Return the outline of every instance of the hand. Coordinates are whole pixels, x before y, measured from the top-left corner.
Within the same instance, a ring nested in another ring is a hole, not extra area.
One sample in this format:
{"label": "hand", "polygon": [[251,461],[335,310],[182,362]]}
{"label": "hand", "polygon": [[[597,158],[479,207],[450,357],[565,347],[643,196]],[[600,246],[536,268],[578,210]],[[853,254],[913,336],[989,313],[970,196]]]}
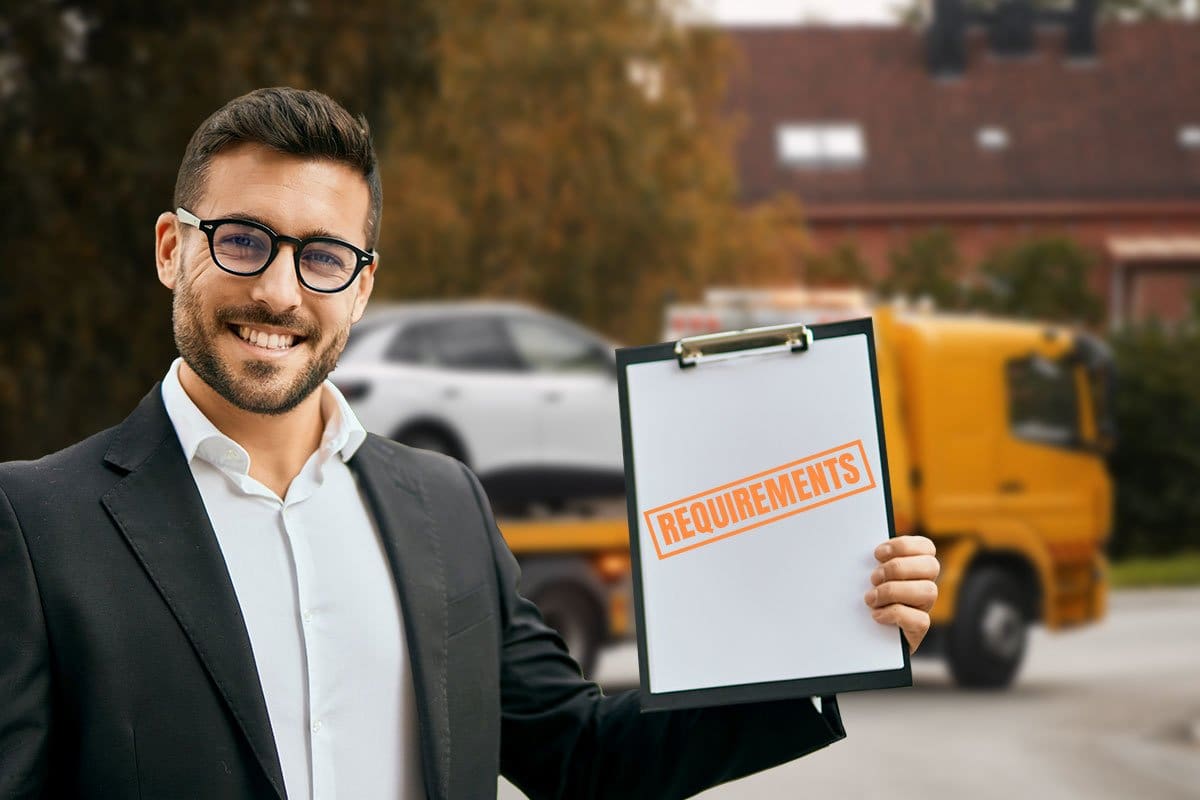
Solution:
{"label": "hand", "polygon": [[874,554],[880,564],[871,574],[872,589],[868,591],[864,598],[877,622],[887,625],[897,625],[903,632],[911,651],[915,652],[928,631],[930,624],[929,612],[937,598],[938,590],[934,582],[939,573],[940,565],[936,558],[936,548],[931,540],[923,536],[907,535],[896,537],[878,546]]}

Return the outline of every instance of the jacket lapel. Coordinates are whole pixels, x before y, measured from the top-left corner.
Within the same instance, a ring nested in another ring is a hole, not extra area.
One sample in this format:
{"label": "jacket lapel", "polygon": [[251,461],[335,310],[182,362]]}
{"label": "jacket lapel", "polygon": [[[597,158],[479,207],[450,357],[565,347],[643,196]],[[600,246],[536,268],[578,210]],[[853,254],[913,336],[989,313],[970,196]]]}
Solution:
{"label": "jacket lapel", "polygon": [[402,460],[393,446],[370,435],[350,461],[368,500],[385,547],[400,598],[414,682],[427,794],[433,800],[449,796],[450,741],[447,690],[447,593],[444,563],[439,545],[440,538],[429,508],[429,501],[420,473]]}
{"label": "jacket lapel", "polygon": [[104,460],[127,473],[101,500],[179,623],[231,711],[257,759],[281,799],[285,796],[282,773],[248,634],[225,563],[202,500],[162,402],[160,386],[156,385],[119,429]]}

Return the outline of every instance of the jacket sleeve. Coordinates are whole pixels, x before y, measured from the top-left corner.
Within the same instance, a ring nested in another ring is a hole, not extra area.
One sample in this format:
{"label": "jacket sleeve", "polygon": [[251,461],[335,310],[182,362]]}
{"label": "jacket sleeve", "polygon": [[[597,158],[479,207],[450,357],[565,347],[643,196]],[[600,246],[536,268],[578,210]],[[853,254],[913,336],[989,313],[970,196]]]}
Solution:
{"label": "jacket sleeve", "polygon": [[47,773],[49,728],[51,716],[50,699],[49,650],[41,603],[27,546],[12,504],[0,484],[0,637],[0,797],[10,799],[42,796]]}
{"label": "jacket sleeve", "polygon": [[468,473],[489,532],[499,580],[502,636],[501,669],[501,773],[534,800],[545,798],[684,798],[718,784],[789,761],[845,737],[835,697],[824,698],[820,712],[808,697],[794,700],[642,714],[636,691],[605,697],[597,685],[582,678],[579,666],[568,654],[559,636],[545,624],[535,606],[517,593],[518,565],[499,533],[479,483]]}

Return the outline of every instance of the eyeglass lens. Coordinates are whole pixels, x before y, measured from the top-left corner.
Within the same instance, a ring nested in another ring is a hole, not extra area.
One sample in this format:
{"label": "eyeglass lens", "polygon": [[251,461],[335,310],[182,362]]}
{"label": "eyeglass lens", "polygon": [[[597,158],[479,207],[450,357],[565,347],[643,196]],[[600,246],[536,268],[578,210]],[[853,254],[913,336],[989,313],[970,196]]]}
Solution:
{"label": "eyeglass lens", "polygon": [[[218,264],[229,271],[244,274],[254,273],[263,268],[271,257],[272,246],[270,236],[264,231],[252,226],[234,222],[226,222],[218,225],[212,234],[213,254]],[[305,244],[299,255],[301,278],[310,287],[318,289],[337,289],[347,283],[354,275],[358,260],[355,252],[346,246],[324,241],[314,241]]]}

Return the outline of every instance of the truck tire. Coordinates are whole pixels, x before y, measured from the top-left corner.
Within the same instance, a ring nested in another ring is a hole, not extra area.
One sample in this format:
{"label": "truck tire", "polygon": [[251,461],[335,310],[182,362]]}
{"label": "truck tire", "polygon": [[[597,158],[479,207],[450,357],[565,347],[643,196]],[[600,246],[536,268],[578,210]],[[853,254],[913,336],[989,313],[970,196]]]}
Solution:
{"label": "truck tire", "polygon": [[958,610],[946,633],[945,653],[950,672],[958,685],[967,688],[1003,688],[1012,683],[1023,658],[1027,639],[1028,621],[1019,583],[1008,572],[996,567],[981,567],[969,573],[959,593]]}
{"label": "truck tire", "polygon": [[590,676],[595,666],[602,638],[602,620],[593,600],[578,588],[559,584],[546,587],[533,598],[547,624],[561,636],[571,654],[579,664],[584,676]]}

